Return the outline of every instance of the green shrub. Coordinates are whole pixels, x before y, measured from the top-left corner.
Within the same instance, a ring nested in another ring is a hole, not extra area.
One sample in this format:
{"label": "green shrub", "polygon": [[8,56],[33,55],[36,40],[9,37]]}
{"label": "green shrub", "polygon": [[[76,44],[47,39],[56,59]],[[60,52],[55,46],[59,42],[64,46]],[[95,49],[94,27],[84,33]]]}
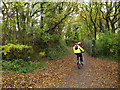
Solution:
{"label": "green shrub", "polygon": [[108,34],[101,33],[99,36],[99,38],[100,39],[96,40],[95,49],[94,49],[96,57],[97,56],[101,55],[106,56],[111,56],[116,58],[117,56],[118,58],[120,47],[120,42],[118,41],[120,41],[117,34],[116,33],[112,33]]}
{"label": "green shrub", "polygon": [[26,60],[26,61],[30,59],[32,54],[33,54],[33,50],[31,46],[16,44],[17,45],[13,44],[9,43],[9,44],[2,46],[2,58],[9,61],[10,60],[21,59]]}
{"label": "green shrub", "polygon": [[41,69],[46,67],[48,65],[45,63],[40,62],[36,63],[31,63],[27,62],[22,59],[18,59],[14,60],[12,63],[12,61],[8,61],[2,60],[2,70],[15,71],[19,71],[19,73],[25,73],[34,72],[38,69]]}
{"label": "green shrub", "polygon": [[50,61],[51,60],[61,59],[63,57],[69,54],[70,54],[69,48],[67,46],[64,40],[59,40],[57,45],[53,45],[55,46],[51,48],[51,47],[47,49],[47,53],[46,51],[47,57]]}
{"label": "green shrub", "polygon": [[88,54],[92,55],[93,51],[92,53],[92,40],[85,40],[83,41],[82,42],[82,47],[83,47],[85,51],[87,51]]}

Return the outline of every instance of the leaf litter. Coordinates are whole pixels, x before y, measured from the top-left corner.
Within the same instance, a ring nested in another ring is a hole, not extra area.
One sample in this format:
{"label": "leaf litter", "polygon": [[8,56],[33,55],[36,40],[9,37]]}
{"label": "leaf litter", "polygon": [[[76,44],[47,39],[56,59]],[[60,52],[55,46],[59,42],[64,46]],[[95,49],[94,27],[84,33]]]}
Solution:
{"label": "leaf litter", "polygon": [[59,60],[51,60],[43,59],[43,61],[46,61],[49,66],[44,69],[39,70],[34,73],[19,73],[11,71],[9,74],[3,74],[6,72],[4,71],[3,70],[2,83],[3,81],[2,86],[4,88],[117,88],[118,86],[118,62],[112,61],[104,60],[90,56],[86,53],[83,54],[85,65],[80,69],[77,68],[76,59],[77,59],[75,55],[73,54],[71,47],[71,50],[72,54],[71,54],[63,59]]}

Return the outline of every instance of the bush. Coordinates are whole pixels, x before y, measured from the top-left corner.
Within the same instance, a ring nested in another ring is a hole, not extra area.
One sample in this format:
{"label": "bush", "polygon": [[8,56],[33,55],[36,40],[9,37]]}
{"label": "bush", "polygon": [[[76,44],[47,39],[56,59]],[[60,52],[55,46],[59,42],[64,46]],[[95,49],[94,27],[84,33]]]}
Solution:
{"label": "bush", "polygon": [[82,42],[82,46],[85,50],[85,52],[86,50],[88,54],[92,55],[93,54],[92,49],[92,40],[85,40],[83,41]]}
{"label": "bush", "polygon": [[16,44],[17,45],[13,44],[9,43],[9,44],[2,46],[2,57],[4,60],[8,60],[9,62],[9,60],[22,59],[28,61],[31,57],[32,53],[33,55],[33,50],[31,46]]}
{"label": "bush", "polygon": [[103,56],[111,56],[115,58],[118,57],[120,48],[120,42],[118,41],[120,41],[117,34],[116,33],[112,33],[108,34],[101,33],[99,36],[99,38],[97,41],[96,39],[95,50],[94,49],[96,56],[102,55]]}
{"label": "bush", "polygon": [[69,54],[69,51],[66,47],[62,46],[58,46],[54,48],[50,48],[48,49],[47,58],[50,60],[60,59],[66,55]]}
{"label": "bush", "polygon": [[38,62],[37,64],[33,63],[31,63],[27,62],[22,59],[18,59],[14,60],[12,63],[12,61],[8,61],[2,60],[2,70],[15,71],[19,71],[19,73],[24,73],[35,72],[37,68],[38,69],[41,69],[46,67],[47,66],[46,63],[44,63]]}
{"label": "bush", "polygon": [[69,54],[70,54],[69,48],[67,46],[64,40],[59,40],[59,43],[57,45],[53,45],[55,46],[51,48],[51,47],[47,49],[47,53],[46,51],[47,57],[50,61],[51,60],[61,59],[63,57]]}

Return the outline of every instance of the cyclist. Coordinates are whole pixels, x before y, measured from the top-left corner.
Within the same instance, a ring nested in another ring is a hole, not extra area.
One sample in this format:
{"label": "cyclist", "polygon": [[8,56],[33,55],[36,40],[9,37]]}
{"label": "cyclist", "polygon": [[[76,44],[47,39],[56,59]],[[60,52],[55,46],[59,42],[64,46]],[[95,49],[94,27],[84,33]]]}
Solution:
{"label": "cyclist", "polygon": [[[82,43],[80,42],[78,42],[78,45],[82,47]],[[81,55],[81,56],[83,60],[82,52]],[[84,64],[84,63],[83,62],[83,64]]]}
{"label": "cyclist", "polygon": [[80,58],[81,64],[84,65],[83,61],[82,52],[84,52],[84,50],[80,45],[79,47],[79,42],[77,45],[76,43],[73,47],[73,50],[74,52],[77,56],[77,65],[79,62],[79,56]]}

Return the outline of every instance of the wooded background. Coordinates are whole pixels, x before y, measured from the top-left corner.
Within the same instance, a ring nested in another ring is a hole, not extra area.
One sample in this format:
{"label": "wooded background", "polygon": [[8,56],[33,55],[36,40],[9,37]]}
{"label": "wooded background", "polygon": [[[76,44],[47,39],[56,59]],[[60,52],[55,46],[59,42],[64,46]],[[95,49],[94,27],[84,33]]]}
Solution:
{"label": "wooded background", "polygon": [[[82,2],[81,3],[75,2],[4,2],[3,0],[1,10],[3,16],[2,17],[2,45],[5,45],[9,43],[16,44],[20,44],[32,46],[36,51],[41,52],[39,51],[44,51],[48,54],[47,49],[51,49],[48,51],[55,50],[50,48],[56,48],[56,46],[60,46],[58,47],[60,48],[67,45],[72,45],[76,42],[86,40],[94,40],[99,41],[100,45],[102,41],[104,47],[109,49],[108,51],[113,54],[113,53],[118,55],[120,48],[120,44],[119,31],[120,31],[118,27],[120,27],[120,1],[114,2],[113,1],[109,2],[90,2],[86,3]],[[103,50],[101,50],[102,54]],[[64,48],[60,49],[63,50]]]}

